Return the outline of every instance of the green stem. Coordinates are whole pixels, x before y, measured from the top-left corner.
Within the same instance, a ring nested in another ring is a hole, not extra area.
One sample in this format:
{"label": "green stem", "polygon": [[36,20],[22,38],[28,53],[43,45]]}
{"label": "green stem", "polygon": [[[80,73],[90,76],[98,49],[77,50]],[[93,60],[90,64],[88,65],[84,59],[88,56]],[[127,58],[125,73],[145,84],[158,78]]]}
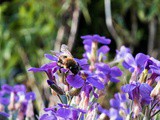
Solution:
{"label": "green stem", "polygon": [[159,102],[158,100],[152,107],[151,105],[151,109],[149,113],[149,116],[151,116],[151,113],[153,109]]}
{"label": "green stem", "polygon": [[58,97],[61,102],[62,104],[63,102],[61,98],[60,95],[57,94]]}
{"label": "green stem", "polygon": [[150,119],[155,116],[159,111],[160,113],[160,110],[159,110],[153,114],[150,118]]}

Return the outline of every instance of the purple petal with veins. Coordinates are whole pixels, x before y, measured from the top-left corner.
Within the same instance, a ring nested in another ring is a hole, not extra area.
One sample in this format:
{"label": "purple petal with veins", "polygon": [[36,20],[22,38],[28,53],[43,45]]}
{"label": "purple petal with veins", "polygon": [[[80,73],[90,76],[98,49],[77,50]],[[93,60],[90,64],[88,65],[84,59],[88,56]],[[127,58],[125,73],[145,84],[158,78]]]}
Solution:
{"label": "purple petal with veins", "polygon": [[66,108],[61,108],[57,110],[57,115],[63,118],[68,118],[72,117],[71,114],[71,110]]}
{"label": "purple petal with veins", "polygon": [[101,47],[98,49],[98,54],[101,53],[105,54],[111,49],[107,46],[105,45]]}
{"label": "purple petal with veins", "polygon": [[111,68],[111,76],[114,77],[118,77],[122,75],[122,73],[120,69],[117,67],[115,66]]}
{"label": "purple petal with veins", "polygon": [[115,99],[111,99],[110,101],[110,105],[115,108],[119,108],[120,106],[120,101],[119,101]]}
{"label": "purple petal with veins", "polygon": [[135,68],[137,66],[135,61],[132,55],[131,54],[127,54],[127,55],[124,60],[125,60],[126,63],[130,66],[134,67]]}
{"label": "purple petal with veins", "polygon": [[101,90],[102,89],[104,89],[104,86],[100,80],[96,77],[92,76],[93,77],[87,77],[87,82],[91,84],[95,87]]}
{"label": "purple petal with veins", "polygon": [[78,75],[68,75],[66,79],[66,80],[70,86],[71,85],[73,87],[77,88],[81,88],[84,84],[84,80]]}
{"label": "purple petal with veins", "polygon": [[143,66],[145,62],[146,62],[149,57],[149,56],[142,53],[138,53],[135,58],[135,62],[136,62],[138,66]]}
{"label": "purple petal with veins", "polygon": [[9,117],[9,114],[5,112],[0,112],[0,118],[3,119],[3,117],[1,117],[1,115],[5,117]]}
{"label": "purple petal with veins", "polygon": [[120,80],[115,78],[110,78],[111,83],[112,82],[116,82],[114,83],[120,82]]}
{"label": "purple petal with veins", "polygon": [[50,54],[45,54],[45,57],[52,61],[57,61],[58,59],[58,58]]}

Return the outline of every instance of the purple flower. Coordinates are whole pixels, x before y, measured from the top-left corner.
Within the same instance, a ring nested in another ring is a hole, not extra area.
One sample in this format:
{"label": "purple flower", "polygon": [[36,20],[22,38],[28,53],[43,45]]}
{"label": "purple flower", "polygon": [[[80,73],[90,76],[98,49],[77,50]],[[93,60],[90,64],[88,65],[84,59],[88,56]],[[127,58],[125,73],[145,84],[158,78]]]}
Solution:
{"label": "purple flower", "polygon": [[105,114],[107,116],[109,116],[109,110],[102,108],[102,106],[100,105],[98,105],[98,111]]}
{"label": "purple flower", "polygon": [[99,75],[102,79],[103,77],[104,83],[107,83],[110,79],[111,82],[115,82],[116,83],[120,81],[121,80],[117,79],[118,76],[119,78],[122,74],[121,70],[117,67],[115,66],[111,68],[106,64],[104,63],[100,63],[96,64],[97,69],[96,73],[99,74]]}
{"label": "purple flower", "polygon": [[[85,36],[80,37],[84,40],[83,41],[84,47],[86,51],[87,52],[83,54],[83,57],[89,59],[91,59],[92,49],[91,51],[92,47],[92,43],[94,42],[95,43],[110,44],[111,40],[106,38],[102,36],[102,37],[98,35],[92,35],[94,36],[90,35],[87,35]],[[104,61],[106,58],[104,54],[105,54],[109,51],[109,47],[105,45],[101,47],[99,47],[101,48],[97,50],[97,55],[98,57],[96,58],[101,59],[101,56]]]}
{"label": "purple flower", "polygon": [[54,56],[50,54],[45,54],[44,56],[48,59],[52,61],[56,61],[57,62],[58,61],[58,57]]}
{"label": "purple flower", "polygon": [[[27,113],[26,112],[29,107],[28,106],[29,104],[32,105],[32,100],[35,100],[35,94],[32,92],[26,92],[26,87],[24,85],[20,85],[10,86],[6,84],[5,83],[2,87],[2,90],[0,92],[0,104],[7,105],[8,109],[8,110],[12,111],[15,110],[19,111],[16,113],[18,113],[17,118],[19,117],[24,118],[25,114],[27,117]],[[30,107],[30,114],[31,112],[32,110],[33,112],[33,107]]]}
{"label": "purple flower", "polygon": [[84,80],[78,75],[68,75],[66,79],[66,80],[70,86],[71,85],[73,87],[77,88],[81,88],[84,84]]}
{"label": "purple flower", "polygon": [[160,76],[160,61],[156,60],[157,59],[152,59],[153,63],[153,64],[149,66],[152,72],[153,73],[154,73],[158,76]]}
{"label": "purple flower", "polygon": [[[2,87],[2,90],[0,92],[0,96],[3,97],[4,95],[4,99],[6,96],[7,98],[10,97],[10,94],[13,93],[15,94],[15,100],[18,101],[25,100],[26,99],[27,100],[32,99],[30,100],[35,100],[36,96],[35,98],[35,93],[31,92],[26,92],[26,88],[25,85],[21,84],[21,85],[10,86],[6,84],[5,83]],[[7,100],[6,102],[8,103]]]}
{"label": "purple flower", "polygon": [[124,85],[125,86],[121,86],[123,87],[121,88],[124,93],[128,93],[129,94],[129,98],[132,100],[138,100],[140,103],[145,104],[149,104],[151,100],[150,94],[152,90],[152,87],[145,83],[142,83],[142,84],[138,82],[132,82],[132,83]]}
{"label": "purple flower", "polygon": [[64,104],[57,104],[59,105],[52,107],[54,108],[45,108],[44,110],[46,113],[41,116],[40,119],[41,120],[52,120],[52,119],[54,120],[59,119],[63,119],[61,118],[66,119],[70,119],[74,120],[78,119],[80,113],[85,114],[83,113],[87,113],[86,112],[80,109],[77,109],[71,106]]}
{"label": "purple flower", "polygon": [[104,85],[103,82],[98,78],[100,78],[98,74],[90,72],[91,71],[89,71],[85,70],[81,71],[81,74],[85,79],[87,85],[88,83],[97,88],[100,90],[104,89]]}
{"label": "purple flower", "polygon": [[[100,47],[97,51],[97,55],[98,57],[96,58],[100,59],[101,56],[102,58],[102,60],[106,60],[106,58],[105,54],[107,54],[109,52],[110,48],[108,46],[104,45]],[[91,46],[85,45],[85,49],[86,51],[83,55],[84,58],[90,59],[91,55]]]}
{"label": "purple flower", "polygon": [[100,90],[104,89],[104,83],[103,85],[102,81],[100,81],[98,76],[93,74],[91,74],[87,77],[86,82],[87,82],[94,86],[95,87]]}
{"label": "purple flower", "polygon": [[[98,110],[102,113],[109,117],[111,119],[117,120],[121,120],[126,119],[126,117],[129,115],[130,111],[128,107],[127,109],[127,103],[128,101],[125,94],[117,93],[113,96],[115,97],[110,100],[110,104],[111,108],[108,110],[107,110],[103,108],[99,105]],[[122,113],[124,114],[119,114]]]}
{"label": "purple flower", "polygon": [[136,70],[137,73],[141,73],[144,69],[145,66],[144,65],[147,60],[148,58],[149,60],[149,56],[142,53],[138,53],[135,57],[134,59],[133,56],[131,54],[127,54],[124,60],[123,65],[123,66],[131,72],[134,72]]}
{"label": "purple flower", "polygon": [[116,98],[112,98],[110,101],[111,108],[112,107],[118,109],[124,109],[122,105],[121,104],[125,102],[126,102],[127,99],[125,94],[116,93],[114,96]]}
{"label": "purple flower", "polygon": [[0,104],[4,105],[8,105],[9,103],[9,99],[7,95],[7,97],[5,96],[1,96],[0,94]]}
{"label": "purple flower", "polygon": [[111,40],[104,37],[105,36],[100,36],[96,34],[94,35],[87,35],[80,37],[84,40],[83,43],[89,46],[91,45],[92,41],[94,42],[98,42],[104,44],[110,44]]}
{"label": "purple flower", "polygon": [[25,85],[16,85],[12,87],[14,88],[13,89],[15,93],[22,92],[26,93],[24,92],[26,92],[26,88]]}
{"label": "purple flower", "polygon": [[82,89],[82,92],[83,90],[87,98],[88,96],[88,99],[91,92],[92,90],[93,92],[93,87],[89,84],[85,84]]}
{"label": "purple flower", "polygon": [[9,115],[9,114],[5,112],[0,112],[0,117],[1,119],[5,119],[7,117],[8,119]]}
{"label": "purple flower", "polygon": [[118,60],[124,59],[127,54],[132,52],[130,50],[130,49],[124,46],[121,46],[120,50],[116,50],[116,55],[115,59]]}
{"label": "purple flower", "polygon": [[1,98],[0,103],[5,104],[3,105],[7,105],[11,102],[9,101],[11,93],[12,93],[17,96],[14,97],[14,99],[17,101],[21,98],[17,95],[19,94],[25,93],[26,91],[26,89],[24,85],[18,85],[12,86],[14,87],[7,85],[9,84],[5,84],[2,86],[1,95],[0,94]]}
{"label": "purple flower", "polygon": [[5,84],[1,87],[4,95],[4,93],[9,94],[11,94],[9,93],[13,91],[13,87],[8,85],[9,84]]}
{"label": "purple flower", "polygon": [[[110,119],[117,120],[123,120],[123,117],[119,114],[119,110],[115,109],[116,108],[111,108],[108,110],[107,110],[103,108],[99,105],[98,107],[98,111],[102,113],[101,114],[99,117],[100,120],[102,114],[104,114],[104,115],[109,117]],[[102,119],[103,119],[103,118],[102,117]]]}
{"label": "purple flower", "polygon": [[123,117],[119,114],[119,110],[118,110],[114,108],[110,108],[109,111],[109,115],[110,119],[117,120],[123,120]]}
{"label": "purple flower", "polygon": [[54,80],[54,78],[53,74],[59,69],[59,66],[58,66],[56,61],[54,61],[50,63],[44,65],[39,68],[32,67],[28,69],[28,71],[39,72],[45,72],[50,80]]}
{"label": "purple flower", "polygon": [[36,96],[34,92],[27,92],[25,95],[25,99],[28,100],[35,100],[36,98]]}
{"label": "purple flower", "polygon": [[104,89],[104,85],[103,84],[99,79],[97,75],[86,70],[82,70],[79,76],[78,74],[76,75],[68,75],[66,79],[66,80],[70,86],[77,88],[81,88],[84,84],[88,84],[88,83],[99,89]]}

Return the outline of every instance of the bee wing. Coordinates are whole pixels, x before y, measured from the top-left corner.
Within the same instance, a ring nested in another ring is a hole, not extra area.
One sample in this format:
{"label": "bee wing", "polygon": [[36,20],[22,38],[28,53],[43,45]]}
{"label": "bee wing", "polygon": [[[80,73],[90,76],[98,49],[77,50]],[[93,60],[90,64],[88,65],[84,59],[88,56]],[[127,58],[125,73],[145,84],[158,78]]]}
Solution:
{"label": "bee wing", "polygon": [[51,52],[54,56],[59,57],[60,53],[55,51],[51,50]]}
{"label": "bee wing", "polygon": [[64,44],[61,45],[61,50],[60,51],[65,54],[71,57],[73,57],[69,50],[68,46],[67,46]]}

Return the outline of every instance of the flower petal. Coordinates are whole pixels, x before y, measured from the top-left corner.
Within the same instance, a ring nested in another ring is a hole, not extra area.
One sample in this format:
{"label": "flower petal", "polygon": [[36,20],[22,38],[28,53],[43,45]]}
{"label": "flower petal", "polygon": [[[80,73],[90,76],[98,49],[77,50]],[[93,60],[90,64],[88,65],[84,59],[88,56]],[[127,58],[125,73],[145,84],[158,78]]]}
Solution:
{"label": "flower petal", "polygon": [[119,101],[115,99],[111,99],[110,101],[110,105],[114,108],[115,108],[119,109],[120,105],[120,102]]}
{"label": "flower petal", "polygon": [[107,46],[105,45],[104,45],[98,49],[98,54],[102,53],[105,54],[111,49]]}
{"label": "flower petal", "polygon": [[135,61],[132,55],[131,54],[127,54],[124,60],[126,63],[127,64],[130,66],[135,68],[137,66]]}
{"label": "flower petal", "polygon": [[118,77],[122,75],[122,71],[117,67],[115,66],[111,68],[111,76],[114,77]]}
{"label": "flower petal", "polygon": [[25,85],[21,84],[23,85],[16,85],[12,88],[15,90],[13,91],[17,93],[20,92],[24,92],[25,93],[26,92],[26,88]]}
{"label": "flower petal", "polygon": [[138,53],[135,58],[135,60],[138,66],[143,66],[149,57],[149,56],[142,53]]}
{"label": "flower petal", "polygon": [[120,80],[115,78],[110,78],[111,83],[112,82],[116,82],[114,83],[120,82]]}
{"label": "flower petal", "polygon": [[139,88],[140,90],[140,95],[141,95],[143,100],[147,102],[151,100],[150,94],[153,88],[147,84],[146,83],[142,83]]}
{"label": "flower petal", "polygon": [[71,112],[71,110],[66,108],[61,108],[57,110],[57,115],[61,117],[67,119],[65,118],[69,118],[72,117]]}
{"label": "flower petal", "polygon": [[36,98],[36,96],[34,92],[29,92],[27,94],[26,92],[25,98],[28,100],[32,99],[30,100],[35,100]]}
{"label": "flower petal", "polygon": [[110,72],[110,68],[107,64],[103,63],[97,63],[96,66],[97,70],[104,73],[104,74],[108,74]]}
{"label": "flower petal", "polygon": [[6,116],[8,119],[9,115],[9,114],[5,112],[0,112],[0,117],[1,119],[5,119]]}
{"label": "flower petal", "polygon": [[58,59],[58,58],[50,54],[45,54],[45,57],[52,61],[57,61]]}
{"label": "flower petal", "polygon": [[28,69],[28,71],[39,72],[41,72],[45,70],[41,68],[39,68],[32,67]]}
{"label": "flower petal", "polygon": [[84,84],[84,80],[78,75],[68,75],[66,79],[66,80],[69,84],[70,85],[73,87],[77,88],[81,88]]}
{"label": "flower petal", "polygon": [[9,84],[5,84],[2,86],[2,90],[5,92],[9,94],[9,93],[13,91],[13,87],[8,85]]}
{"label": "flower petal", "polygon": [[137,87],[136,86],[135,84],[127,84],[123,86],[122,85],[121,90],[125,93],[126,93],[130,92]]}
{"label": "flower petal", "polygon": [[104,89],[104,85],[102,83],[98,78],[93,76],[94,77],[89,76],[88,78],[87,76],[87,82],[88,82],[94,86],[95,87],[101,90],[102,89]]}

